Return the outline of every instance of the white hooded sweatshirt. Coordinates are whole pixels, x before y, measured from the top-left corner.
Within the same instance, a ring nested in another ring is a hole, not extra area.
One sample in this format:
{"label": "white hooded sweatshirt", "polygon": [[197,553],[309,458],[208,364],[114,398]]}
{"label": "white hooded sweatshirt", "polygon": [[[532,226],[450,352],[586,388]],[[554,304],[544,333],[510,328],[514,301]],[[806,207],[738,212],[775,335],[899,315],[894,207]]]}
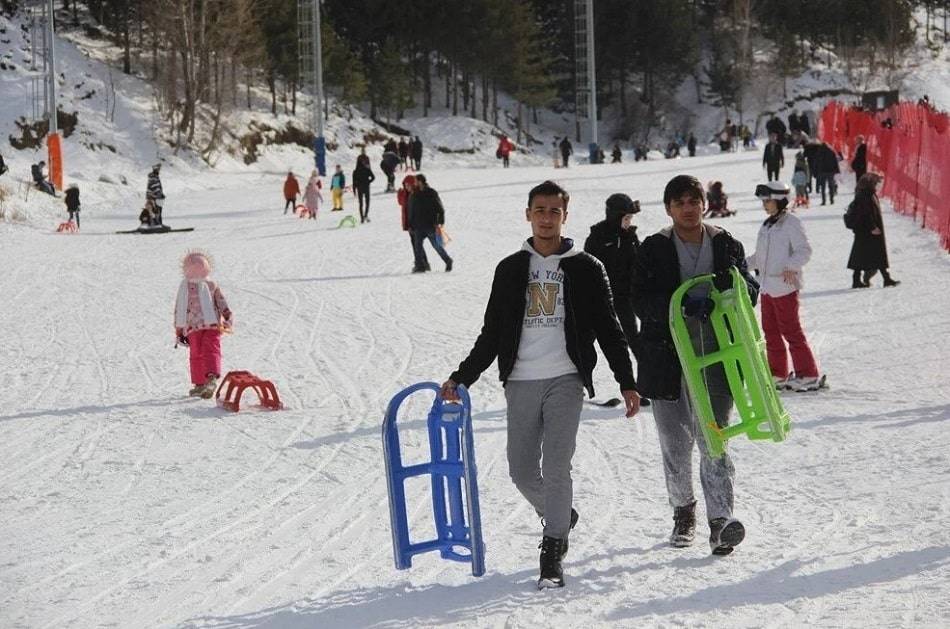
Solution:
{"label": "white hooded sweatshirt", "polygon": [[529,275],[526,293],[526,309],[517,357],[509,380],[538,380],[549,379],[577,372],[576,367],[567,354],[565,332],[564,273],[560,268],[561,259],[577,255],[578,251],[573,248],[573,242],[565,252],[543,257],[526,241],[523,246],[523,250],[530,252]]}

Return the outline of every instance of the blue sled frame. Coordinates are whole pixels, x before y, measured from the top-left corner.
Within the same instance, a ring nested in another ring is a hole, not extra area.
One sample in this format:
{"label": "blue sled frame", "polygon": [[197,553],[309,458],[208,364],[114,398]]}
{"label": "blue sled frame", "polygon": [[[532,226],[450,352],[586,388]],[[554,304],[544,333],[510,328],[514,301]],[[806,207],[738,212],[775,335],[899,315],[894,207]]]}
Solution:
{"label": "blue sled frame", "polygon": [[[396,394],[389,403],[382,427],[382,436],[387,478],[395,567],[400,570],[410,568],[412,556],[438,549],[443,559],[471,563],[473,576],[481,576],[485,573],[484,550],[479,507],[470,400],[467,390],[462,385],[458,389],[460,403],[448,402],[439,396],[440,386],[432,381],[413,385]],[[426,390],[434,391],[435,397],[427,421],[431,460],[427,463],[403,466],[398,431],[396,423],[399,407],[412,394]],[[430,474],[432,491],[432,506],[437,539],[414,543],[410,542],[405,490],[405,479]]]}

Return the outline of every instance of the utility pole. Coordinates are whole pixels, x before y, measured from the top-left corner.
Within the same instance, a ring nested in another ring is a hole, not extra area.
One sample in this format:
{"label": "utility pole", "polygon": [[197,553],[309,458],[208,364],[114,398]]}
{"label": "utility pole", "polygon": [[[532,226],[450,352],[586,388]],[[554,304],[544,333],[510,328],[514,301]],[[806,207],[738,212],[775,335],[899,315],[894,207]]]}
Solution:
{"label": "utility pole", "polygon": [[595,42],[593,8],[593,0],[574,0],[575,75],[575,106],[577,114],[576,125],[577,142],[581,141],[581,118],[587,118],[590,124],[589,153],[589,163],[597,163],[599,150],[598,141],[595,63]]}
{"label": "utility pole", "polygon": [[597,104],[596,89],[595,62],[595,42],[593,6],[593,0],[586,0],[587,41],[588,53],[587,57],[589,86],[589,110],[590,130],[591,134],[589,148],[592,158],[591,163],[595,162],[598,150]]}
{"label": "utility pole", "polygon": [[322,64],[322,46],[320,0],[313,0],[313,32],[315,61],[314,66],[314,81],[315,89],[314,93],[315,125],[315,156],[317,168],[321,176],[326,176],[326,147],[324,135],[324,107]]}
{"label": "utility pole", "polygon": [[48,93],[49,131],[47,137],[47,144],[49,164],[49,172],[50,180],[55,188],[61,190],[63,189],[63,165],[61,140],[58,130],[58,122],[56,90],[55,36],[54,0],[48,0],[48,45],[47,49],[48,55]]}

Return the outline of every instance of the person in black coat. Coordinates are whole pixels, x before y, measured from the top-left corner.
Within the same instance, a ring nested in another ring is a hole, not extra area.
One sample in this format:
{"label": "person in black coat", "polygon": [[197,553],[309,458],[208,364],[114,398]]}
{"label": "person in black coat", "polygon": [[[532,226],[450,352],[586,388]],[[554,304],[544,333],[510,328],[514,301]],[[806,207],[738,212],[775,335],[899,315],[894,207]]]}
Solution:
{"label": "person in black coat", "polygon": [[768,182],[779,180],[780,170],[784,165],[784,158],[782,146],[778,143],[778,135],[772,134],[769,141],[764,148],[763,157],[763,165],[767,171]]}
{"label": "person in black coat", "polygon": [[771,119],[766,124],[766,130],[769,135],[776,134],[780,144],[784,144],[785,135],[787,131],[785,124],[776,116],[774,114]]}
{"label": "person in black coat", "polygon": [[357,158],[356,166],[352,173],[352,177],[354,192],[358,198],[361,223],[369,222],[370,190],[371,183],[375,180],[375,176],[369,165],[369,159],[364,154]]}
{"label": "person in black coat", "polygon": [[696,153],[696,149],[697,141],[693,133],[691,132],[687,141],[687,146],[688,152],[690,157],[694,157]]}
{"label": "person in black coat", "polygon": [[[830,197],[830,203],[834,205],[834,198],[837,191],[837,184],[835,177],[840,171],[837,155],[833,149],[826,143],[821,143],[817,148],[814,155],[815,165],[812,172],[816,177],[816,183],[817,191],[821,193],[822,199],[821,205],[826,205],[826,191]],[[806,159],[808,154],[806,151]]]}
{"label": "person in black coat", "polygon": [[846,218],[850,228],[855,233],[847,267],[853,271],[852,289],[870,287],[870,280],[879,270],[883,278],[883,287],[897,286],[900,282],[889,275],[888,269],[889,265],[883,221],[880,205],[876,192],[877,187],[881,180],[880,176],[874,173],[865,173],[858,182],[855,192],[855,197],[849,206]]}
{"label": "person in black coat", "polygon": [[383,154],[381,159],[380,166],[381,169],[387,177],[387,185],[386,192],[395,192],[395,173],[400,161],[399,155],[394,152],[386,150]]}
{"label": "person in black coat", "polygon": [[0,154],[0,175],[1,175],[5,174],[8,170],[8,168],[4,161],[2,154]]}
{"label": "person in black coat", "polygon": [[867,147],[865,143],[864,136],[860,135],[856,137],[857,145],[854,157],[851,162],[851,166],[855,176],[856,185],[867,171]]}
{"label": "person in black coat", "polygon": [[617,193],[607,198],[605,207],[606,219],[591,226],[583,250],[600,260],[606,270],[614,300],[614,307],[628,343],[635,357],[638,352],[638,327],[634,309],[632,292],[633,268],[640,243],[636,233],[637,227],[632,224],[633,215],[640,211],[639,201],[634,201],[627,194]]}
{"label": "person in black coat", "polygon": [[559,148],[561,153],[562,161],[562,166],[566,168],[569,167],[569,159],[571,154],[573,154],[573,149],[572,145],[567,136],[564,137],[559,144]]}
{"label": "person in black coat", "polygon": [[[633,285],[634,306],[642,324],[638,362],[638,392],[651,400],[660,443],[669,501],[673,508],[674,526],[669,542],[674,548],[692,545],[695,534],[695,500],[692,481],[692,453],[697,441],[700,452],[700,472],[710,529],[710,546],[714,554],[727,554],[744,538],[745,528],[732,517],[735,469],[727,453],[715,460],[710,457],[689,398],[669,326],[672,295],[682,282],[696,276],[715,273],[717,286],[730,285],[729,269],[735,267],[745,278],[750,297],[755,304],[759,284],[749,275],[743,245],[723,229],[703,223],[705,196],[702,184],[693,176],[679,175],[669,181],[664,191],[664,204],[673,224],[644,240],[637,253]],[[708,287],[699,285],[687,294],[679,306],[684,314],[694,349],[699,355],[716,350],[715,334],[709,321],[714,305],[708,296]],[[717,424],[722,427],[728,424],[733,401],[722,364],[705,369],[704,376]]]}
{"label": "person in black coat", "polygon": [[415,258],[413,273],[431,271],[424,247],[424,242],[427,238],[445,264],[445,271],[450,272],[453,267],[453,260],[444,249],[441,239],[437,237],[437,231],[445,222],[445,211],[437,191],[428,186],[425,175],[420,173],[415,176],[415,190],[409,199],[408,214],[408,222],[413,238]]}
{"label": "person in black coat", "polygon": [[64,201],[69,215],[69,220],[75,222],[77,229],[80,227],[80,218],[79,220],[80,204],[79,189],[76,184],[72,184],[66,188]]}
{"label": "person in black coat", "polygon": [[411,144],[411,149],[410,151],[414,169],[418,171],[421,169],[421,163],[423,156],[423,144],[419,136],[415,136],[415,138]]}

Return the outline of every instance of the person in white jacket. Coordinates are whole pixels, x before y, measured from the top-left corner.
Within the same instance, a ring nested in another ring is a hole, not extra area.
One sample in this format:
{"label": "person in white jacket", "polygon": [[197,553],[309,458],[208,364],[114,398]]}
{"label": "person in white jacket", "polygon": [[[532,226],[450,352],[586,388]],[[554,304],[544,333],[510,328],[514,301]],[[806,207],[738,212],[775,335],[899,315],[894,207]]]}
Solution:
{"label": "person in white jacket", "polygon": [[[787,185],[778,181],[758,185],[755,192],[769,216],[760,227],[755,251],[747,260],[750,269],[758,272],[761,289],[761,316],[769,365],[777,388],[804,391],[818,390],[823,384],[825,378],[820,375],[817,364],[802,327],[799,315],[799,292],[802,287],[802,270],[811,257],[812,250],[800,219],[787,211],[790,190]],[[794,369],[794,376],[789,370],[787,359],[790,352]]]}

